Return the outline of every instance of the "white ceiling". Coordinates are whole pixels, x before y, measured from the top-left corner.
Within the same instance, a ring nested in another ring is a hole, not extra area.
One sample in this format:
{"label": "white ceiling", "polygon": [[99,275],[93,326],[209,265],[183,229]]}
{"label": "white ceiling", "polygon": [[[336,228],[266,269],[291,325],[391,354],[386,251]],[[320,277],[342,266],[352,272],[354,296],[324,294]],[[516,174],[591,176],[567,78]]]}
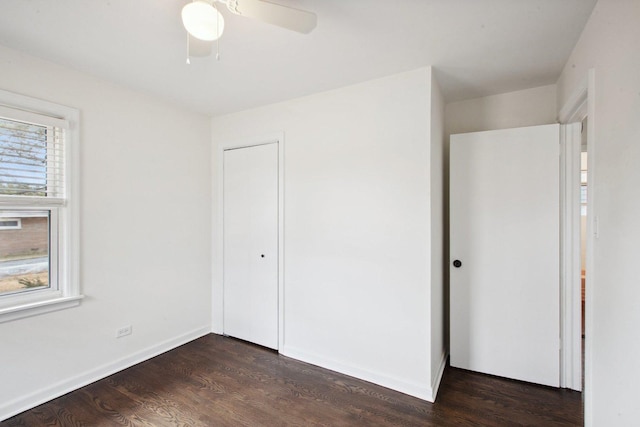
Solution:
{"label": "white ceiling", "polygon": [[221,61],[212,58],[194,59],[186,66],[186,36],[180,20],[180,8],[190,0],[0,0],[0,44],[116,82],[131,88],[165,98],[185,108],[211,115],[228,113],[306,95],[433,64],[447,101],[454,101],[555,83],[594,5],[596,0],[274,0],[278,3],[315,12],[318,16],[318,26],[310,35],[303,35],[229,13],[224,6],[220,8],[226,20],[224,34],[220,41]]}

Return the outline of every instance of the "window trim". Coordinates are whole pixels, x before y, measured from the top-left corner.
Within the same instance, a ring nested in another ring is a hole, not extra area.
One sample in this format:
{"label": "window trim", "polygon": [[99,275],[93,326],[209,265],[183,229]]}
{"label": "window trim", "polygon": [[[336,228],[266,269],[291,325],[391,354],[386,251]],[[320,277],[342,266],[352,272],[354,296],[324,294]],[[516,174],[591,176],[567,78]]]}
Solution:
{"label": "window trim", "polygon": [[18,110],[19,114],[26,115],[45,116],[45,120],[62,121],[67,124],[65,139],[65,161],[64,172],[66,184],[64,201],[56,200],[47,201],[42,198],[20,197],[1,197],[0,209],[13,210],[40,207],[51,210],[51,217],[57,217],[58,228],[57,237],[50,241],[51,251],[57,251],[57,265],[50,265],[51,274],[57,273],[57,289],[50,288],[15,294],[4,295],[0,297],[0,323],[68,308],[79,305],[83,297],[80,292],[79,259],[79,174],[80,170],[79,153],[80,129],[79,125],[80,113],[77,109],[38,99],[0,90],[0,106],[4,112],[11,110]]}

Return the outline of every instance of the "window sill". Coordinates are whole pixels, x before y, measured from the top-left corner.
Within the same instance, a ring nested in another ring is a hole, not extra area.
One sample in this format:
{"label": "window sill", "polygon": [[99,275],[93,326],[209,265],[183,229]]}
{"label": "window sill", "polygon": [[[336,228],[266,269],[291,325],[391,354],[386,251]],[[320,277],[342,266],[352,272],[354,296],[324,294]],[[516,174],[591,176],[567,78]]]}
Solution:
{"label": "window sill", "polygon": [[16,305],[4,308],[0,308],[0,323],[8,322],[22,318],[29,317],[55,311],[74,307],[79,305],[84,296],[82,295],[76,295],[78,296],[59,297],[55,297],[48,299]]}

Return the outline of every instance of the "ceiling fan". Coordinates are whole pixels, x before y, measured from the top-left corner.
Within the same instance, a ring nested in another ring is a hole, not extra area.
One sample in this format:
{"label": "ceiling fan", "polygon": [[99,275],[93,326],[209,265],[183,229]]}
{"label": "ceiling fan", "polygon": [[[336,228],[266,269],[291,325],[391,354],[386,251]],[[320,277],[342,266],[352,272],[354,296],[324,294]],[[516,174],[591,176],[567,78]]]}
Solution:
{"label": "ceiling fan", "polygon": [[[203,57],[212,54],[214,42],[218,41],[224,30],[224,16],[218,11],[217,4],[224,5],[231,13],[242,16],[252,18],[290,30],[305,34],[310,32],[317,26],[317,17],[315,13],[297,9],[262,0],[194,0],[183,7],[181,15],[184,27],[187,31],[187,64],[190,57]],[[216,57],[219,59],[219,52]]]}

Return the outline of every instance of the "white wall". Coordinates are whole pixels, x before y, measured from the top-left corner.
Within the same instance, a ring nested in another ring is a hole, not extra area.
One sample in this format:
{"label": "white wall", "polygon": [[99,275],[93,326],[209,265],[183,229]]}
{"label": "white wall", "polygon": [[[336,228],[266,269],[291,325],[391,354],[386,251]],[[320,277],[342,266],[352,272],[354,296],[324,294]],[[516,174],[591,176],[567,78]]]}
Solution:
{"label": "white wall", "polygon": [[[210,130],[208,118],[179,110],[141,94],[135,93],[84,74],[0,47],[0,88],[76,108],[81,111],[81,290],[85,297],[80,307],[0,324],[0,420],[210,331],[210,214]],[[133,335],[115,339],[116,329],[129,324],[133,326]]]}
{"label": "white wall", "polygon": [[448,135],[452,134],[511,128],[556,123],[556,85],[549,85],[540,87],[456,102],[450,103],[446,105],[445,121],[446,131]]}
{"label": "white wall", "polygon": [[[217,165],[220,144],[262,136],[277,131],[284,131],[285,146],[284,247],[285,252],[284,291],[284,354],[427,399],[433,399],[431,387],[431,308],[430,143],[431,68],[425,68],[328,92],[212,119],[212,129]],[[214,275],[214,331],[222,332],[222,283],[219,275]],[[220,197],[214,211],[219,222]],[[221,254],[215,253],[214,258],[221,267]]]}
{"label": "white wall", "polygon": [[588,272],[587,293],[587,340],[591,340],[591,357],[587,356],[587,369],[592,374],[586,384],[586,424],[596,426],[612,425],[619,426],[637,425],[640,414],[636,390],[640,382],[640,341],[638,337],[640,289],[638,277],[640,199],[637,194],[640,176],[640,51],[637,47],[640,36],[640,3],[636,0],[599,0],[586,26],[558,81],[558,104],[561,108],[586,76],[589,68],[595,69],[595,115],[588,120],[594,125],[595,152],[593,159],[595,166],[589,170],[589,179],[595,183],[594,193],[589,195],[595,202],[595,214],[599,219],[599,235],[594,244],[594,271]]}
{"label": "white wall", "polygon": [[436,392],[442,376],[448,354],[448,346],[445,338],[448,334],[448,311],[444,305],[449,302],[445,298],[445,283],[444,269],[448,268],[445,253],[445,192],[445,168],[444,147],[445,143],[444,124],[444,99],[437,82],[432,78],[431,87],[431,137],[430,171],[431,181],[430,189],[431,193],[430,219],[431,231],[431,325],[431,379],[432,389]]}

